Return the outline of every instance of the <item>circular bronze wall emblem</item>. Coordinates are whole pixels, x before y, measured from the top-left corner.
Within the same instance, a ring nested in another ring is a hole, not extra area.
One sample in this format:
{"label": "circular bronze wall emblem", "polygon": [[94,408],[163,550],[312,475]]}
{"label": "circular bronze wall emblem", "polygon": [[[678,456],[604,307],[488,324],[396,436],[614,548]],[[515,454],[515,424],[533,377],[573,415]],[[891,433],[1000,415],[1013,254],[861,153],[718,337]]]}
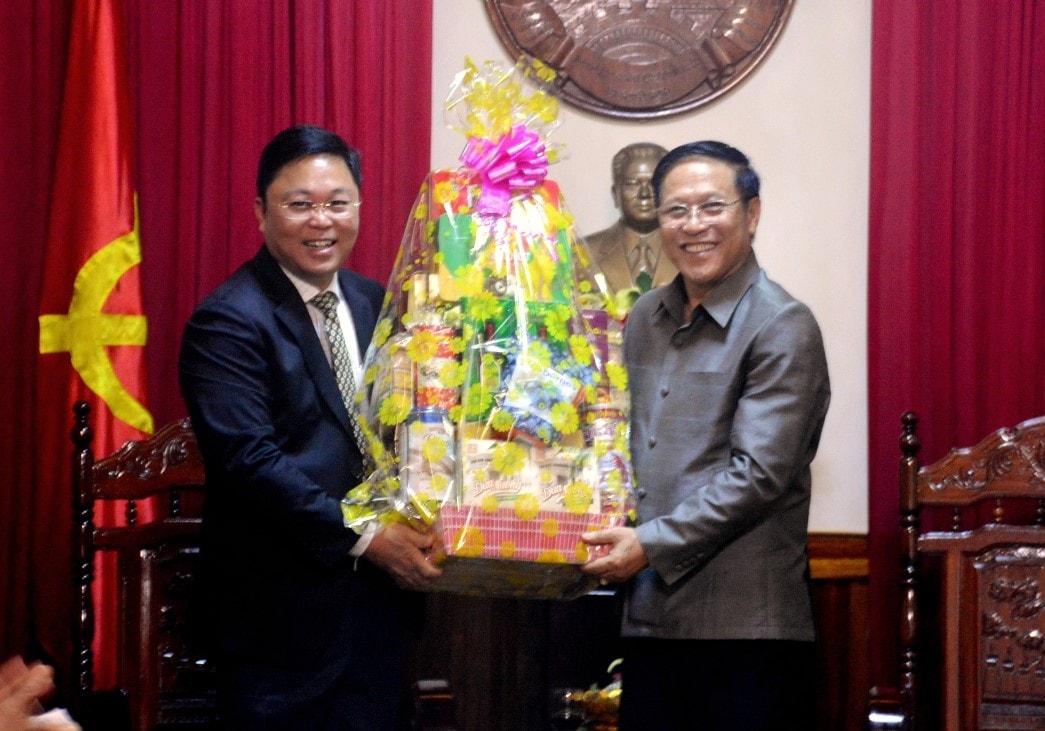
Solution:
{"label": "circular bronze wall emblem", "polygon": [[565,101],[586,110],[611,117],[642,119],[663,117],[694,109],[726,93],[756,68],[776,40],[790,12],[792,0],[484,0],[502,43],[512,55],[534,57],[558,71],[554,92]]}

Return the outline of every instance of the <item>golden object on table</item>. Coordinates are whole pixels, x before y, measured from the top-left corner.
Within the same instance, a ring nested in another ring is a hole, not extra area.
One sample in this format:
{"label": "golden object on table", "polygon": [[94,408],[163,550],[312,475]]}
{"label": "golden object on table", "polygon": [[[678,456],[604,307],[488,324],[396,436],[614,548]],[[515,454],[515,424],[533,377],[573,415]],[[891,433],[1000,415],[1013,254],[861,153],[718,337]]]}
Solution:
{"label": "golden object on table", "polygon": [[582,698],[582,705],[592,731],[617,731],[621,689],[615,688],[610,690],[604,689],[585,691]]}

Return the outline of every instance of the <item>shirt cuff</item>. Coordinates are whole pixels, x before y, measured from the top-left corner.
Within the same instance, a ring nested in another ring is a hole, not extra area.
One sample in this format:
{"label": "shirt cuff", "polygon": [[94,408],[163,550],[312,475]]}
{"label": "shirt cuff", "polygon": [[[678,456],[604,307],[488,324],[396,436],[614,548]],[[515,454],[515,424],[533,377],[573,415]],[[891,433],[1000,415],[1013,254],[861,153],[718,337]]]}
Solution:
{"label": "shirt cuff", "polygon": [[349,552],[349,556],[357,558],[364,554],[380,527],[374,522],[370,522],[364,528],[357,541]]}

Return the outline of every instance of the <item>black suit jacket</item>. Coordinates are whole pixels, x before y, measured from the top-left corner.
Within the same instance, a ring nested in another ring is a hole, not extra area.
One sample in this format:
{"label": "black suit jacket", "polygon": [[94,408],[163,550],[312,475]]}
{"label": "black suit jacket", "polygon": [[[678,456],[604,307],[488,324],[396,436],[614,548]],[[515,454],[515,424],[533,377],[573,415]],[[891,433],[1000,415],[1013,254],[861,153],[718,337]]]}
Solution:
{"label": "black suit jacket", "polygon": [[[214,617],[211,623],[226,690],[259,705],[276,708],[306,705],[336,682],[357,683],[364,692],[358,714],[361,728],[384,728],[383,709],[398,692],[407,625],[417,616],[411,599],[382,572],[348,555],[359,536],[344,526],[338,500],[362,479],[362,460],[348,427],[346,409],[304,302],[265,246],[254,258],[242,266],[198,307],[185,329],[179,366],[181,385],[207,469],[207,492],[204,513],[204,571]],[[337,276],[353,316],[361,353],[367,349],[381,306],[384,290],[375,282],[343,268]]]}

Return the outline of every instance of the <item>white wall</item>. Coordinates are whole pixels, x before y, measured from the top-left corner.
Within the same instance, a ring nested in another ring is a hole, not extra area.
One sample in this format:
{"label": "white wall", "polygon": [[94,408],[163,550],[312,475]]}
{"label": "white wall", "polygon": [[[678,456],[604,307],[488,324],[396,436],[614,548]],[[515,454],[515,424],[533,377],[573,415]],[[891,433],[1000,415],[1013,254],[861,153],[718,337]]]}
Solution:
{"label": "white wall", "polygon": [[[746,152],[762,179],[763,211],[755,249],[769,274],[812,308],[823,330],[831,372],[833,397],[814,471],[814,489],[810,527],[812,531],[861,533],[867,530],[867,461],[866,312],[871,0],[798,0],[775,48],[746,80],[711,105],[660,122],[611,121],[563,104],[552,141],[565,145],[568,157],[551,167],[548,175],[559,183],[581,235],[603,228],[618,217],[609,191],[611,155],[629,142],[653,141],[667,148],[698,139],[720,139]],[[442,126],[442,103],[466,55],[477,63],[489,60],[515,63],[497,37],[481,0],[434,0],[432,168],[455,167],[465,139]]]}

